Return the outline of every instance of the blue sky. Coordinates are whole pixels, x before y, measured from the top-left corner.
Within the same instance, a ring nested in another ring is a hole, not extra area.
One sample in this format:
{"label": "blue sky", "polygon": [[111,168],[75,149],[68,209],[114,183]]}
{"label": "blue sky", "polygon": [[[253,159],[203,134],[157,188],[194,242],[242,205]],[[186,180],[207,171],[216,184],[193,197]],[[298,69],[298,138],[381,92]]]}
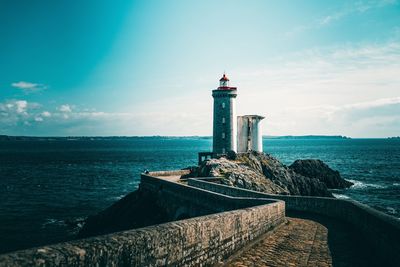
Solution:
{"label": "blue sky", "polygon": [[226,71],[233,85],[238,87],[238,114],[258,114],[267,116],[263,123],[263,133],[269,135],[336,134],[358,137],[400,136],[400,2],[395,0],[349,1],[99,1],[31,1],[0,0],[0,134],[25,135],[212,135],[212,103],[211,90],[215,88],[222,73]]}

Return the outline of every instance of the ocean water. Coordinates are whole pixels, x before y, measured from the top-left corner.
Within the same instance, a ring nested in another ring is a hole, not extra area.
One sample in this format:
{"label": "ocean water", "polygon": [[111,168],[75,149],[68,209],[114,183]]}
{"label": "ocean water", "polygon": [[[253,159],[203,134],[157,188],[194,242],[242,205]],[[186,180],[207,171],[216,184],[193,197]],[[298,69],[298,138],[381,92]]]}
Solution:
{"label": "ocean water", "polygon": [[[211,150],[212,141],[208,138],[130,138],[132,139],[96,140],[13,141],[0,141],[0,253],[20,249],[72,239],[78,229],[65,222],[78,220],[100,211],[138,187],[139,175],[144,169],[153,170],[167,170],[178,169],[197,164],[197,152]],[[335,169],[339,170],[343,177],[356,183],[352,188],[333,192],[339,198],[351,198],[400,218],[400,140],[392,139],[264,139],[264,151],[273,155],[289,166],[295,159],[319,158]]]}

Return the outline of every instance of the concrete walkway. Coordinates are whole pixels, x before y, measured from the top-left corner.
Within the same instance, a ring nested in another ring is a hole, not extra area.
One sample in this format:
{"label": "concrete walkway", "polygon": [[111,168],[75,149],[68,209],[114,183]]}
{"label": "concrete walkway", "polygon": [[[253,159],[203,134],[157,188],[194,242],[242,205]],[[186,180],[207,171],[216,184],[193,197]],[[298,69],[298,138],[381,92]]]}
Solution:
{"label": "concrete walkway", "polygon": [[[225,262],[225,266],[235,266],[239,267],[250,266],[348,266],[383,266],[381,261],[373,254],[376,254],[365,246],[366,242],[345,224],[327,218],[310,216],[314,218],[298,218],[288,217],[287,223],[275,229],[272,233],[268,233],[256,241],[240,251]],[[307,215],[302,217],[311,217]]]}

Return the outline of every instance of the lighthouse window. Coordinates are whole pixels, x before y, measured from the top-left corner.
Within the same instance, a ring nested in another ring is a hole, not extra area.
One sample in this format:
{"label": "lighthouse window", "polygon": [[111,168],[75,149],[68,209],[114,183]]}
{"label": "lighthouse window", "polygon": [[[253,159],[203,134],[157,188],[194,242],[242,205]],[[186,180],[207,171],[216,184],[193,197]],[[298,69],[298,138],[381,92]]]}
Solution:
{"label": "lighthouse window", "polygon": [[225,108],[225,103],[223,101],[222,106],[222,108]]}
{"label": "lighthouse window", "polygon": [[222,118],[222,123],[225,123],[225,117]]}
{"label": "lighthouse window", "polygon": [[225,139],[225,133],[222,133],[222,138]]}

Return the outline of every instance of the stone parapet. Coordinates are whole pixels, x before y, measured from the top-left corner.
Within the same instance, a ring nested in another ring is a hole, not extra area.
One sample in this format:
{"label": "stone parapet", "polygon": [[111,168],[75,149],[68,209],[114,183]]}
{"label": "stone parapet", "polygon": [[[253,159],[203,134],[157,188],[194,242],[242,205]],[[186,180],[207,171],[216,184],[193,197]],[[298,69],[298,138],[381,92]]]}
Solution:
{"label": "stone parapet", "polygon": [[314,213],[334,218],[348,223],[361,232],[380,255],[395,267],[400,261],[400,220],[355,201],[331,198],[299,196],[275,195],[232,187],[200,180],[192,179],[188,179],[188,185],[197,187],[206,190],[235,197],[242,197],[278,199],[285,201],[286,211],[292,211]]}
{"label": "stone parapet", "polygon": [[131,230],[90,238],[67,242],[0,255],[0,266],[166,266],[208,266],[225,259],[250,242],[285,221],[285,205],[283,201],[260,198],[242,197],[233,197],[166,180],[148,175],[142,175],[140,189],[158,196],[160,200],[171,206],[175,201],[177,210],[170,210],[171,214],[176,213],[179,207],[183,207],[189,212],[192,208],[193,215],[225,210],[232,210],[133,230]]}

